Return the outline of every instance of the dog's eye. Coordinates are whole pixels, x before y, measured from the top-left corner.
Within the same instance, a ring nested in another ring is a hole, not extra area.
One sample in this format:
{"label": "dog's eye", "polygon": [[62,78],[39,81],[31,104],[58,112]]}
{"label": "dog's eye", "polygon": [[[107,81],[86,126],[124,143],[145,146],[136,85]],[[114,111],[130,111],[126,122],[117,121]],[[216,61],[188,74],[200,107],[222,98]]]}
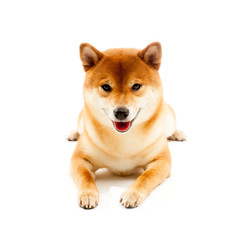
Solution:
{"label": "dog's eye", "polygon": [[143,85],[136,83],[132,86],[132,90],[134,91],[138,91],[141,87]]}
{"label": "dog's eye", "polygon": [[112,89],[110,85],[106,84],[104,84],[101,86],[103,90],[107,92],[111,92]]}

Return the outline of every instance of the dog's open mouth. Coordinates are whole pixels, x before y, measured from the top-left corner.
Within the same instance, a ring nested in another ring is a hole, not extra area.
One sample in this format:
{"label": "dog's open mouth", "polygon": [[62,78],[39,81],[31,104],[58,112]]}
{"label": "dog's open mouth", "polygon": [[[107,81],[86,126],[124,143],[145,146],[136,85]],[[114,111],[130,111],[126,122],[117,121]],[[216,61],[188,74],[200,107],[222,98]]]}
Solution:
{"label": "dog's open mouth", "polygon": [[[117,131],[121,133],[125,133],[126,132],[131,128],[132,124],[137,117],[141,109],[142,108],[140,108],[137,113],[135,117],[130,121],[125,122],[121,121],[115,121],[111,120],[111,118],[110,119],[112,122],[115,129]],[[103,109],[105,112],[107,116],[108,116],[108,115],[105,109],[103,107]]]}
{"label": "dog's open mouth", "polygon": [[120,132],[122,133],[128,131],[130,129],[131,125],[131,122],[133,121],[129,121],[127,122],[113,122],[114,124],[115,129]]}

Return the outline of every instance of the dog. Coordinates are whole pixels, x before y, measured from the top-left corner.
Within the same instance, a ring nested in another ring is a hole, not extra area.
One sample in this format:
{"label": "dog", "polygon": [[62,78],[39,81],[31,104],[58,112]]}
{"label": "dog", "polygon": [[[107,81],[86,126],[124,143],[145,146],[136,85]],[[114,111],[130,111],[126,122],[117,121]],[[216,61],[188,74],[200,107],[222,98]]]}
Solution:
{"label": "dog", "polygon": [[130,175],[142,170],[142,174],[135,181],[121,196],[120,203],[127,208],[133,208],[138,206],[147,198],[151,191],[171,175],[171,157],[168,146],[168,140],[184,141],[186,136],[180,131],[176,130],[176,118],[173,109],[164,101],[162,84],[158,71],[161,65],[162,51],[160,42],[153,42],[142,50],[127,48],[111,49],[101,52],[88,43],[82,43],[79,48],[83,68],[86,72],[83,91],[84,99],[84,107],[80,113],[78,121],[78,129],[70,133],[67,139],[71,141],[78,140],[76,147],[72,156],[70,169],[72,178],[78,188],[78,198],[80,207],[88,209],[95,208],[99,202],[99,193],[94,180],[94,172],[101,168],[106,168],[115,174],[123,176]]}

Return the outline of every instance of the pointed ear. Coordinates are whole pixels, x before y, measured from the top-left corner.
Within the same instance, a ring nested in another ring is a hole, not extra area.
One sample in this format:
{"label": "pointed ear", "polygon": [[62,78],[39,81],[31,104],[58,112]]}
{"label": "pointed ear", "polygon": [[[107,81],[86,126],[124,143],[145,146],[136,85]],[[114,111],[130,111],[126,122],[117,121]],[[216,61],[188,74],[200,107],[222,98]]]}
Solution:
{"label": "pointed ear", "polygon": [[150,44],[145,48],[139,52],[138,56],[145,62],[149,65],[156,69],[157,71],[160,67],[162,54],[162,50],[161,45],[159,42],[154,42]]}
{"label": "pointed ear", "polygon": [[99,60],[103,57],[103,54],[91,45],[87,43],[81,43],[79,47],[80,57],[84,70],[84,71],[88,71],[91,67],[97,64]]}

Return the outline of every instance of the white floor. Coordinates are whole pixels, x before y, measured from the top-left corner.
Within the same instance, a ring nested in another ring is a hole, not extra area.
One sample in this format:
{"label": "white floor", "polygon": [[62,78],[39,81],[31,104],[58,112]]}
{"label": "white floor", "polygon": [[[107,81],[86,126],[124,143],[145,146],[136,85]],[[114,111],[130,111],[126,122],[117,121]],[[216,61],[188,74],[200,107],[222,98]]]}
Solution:
{"label": "white floor", "polygon": [[191,239],[213,239],[222,237],[222,239],[239,239],[239,181],[238,170],[226,165],[223,157],[226,152],[219,153],[207,152],[211,155],[215,155],[216,159],[204,158],[205,153],[201,153],[201,141],[195,142],[190,136],[187,142],[169,142],[173,161],[172,176],[161,185],[155,189],[146,201],[139,207],[135,209],[125,209],[119,202],[121,193],[135,180],[136,176],[126,177],[115,176],[104,170],[100,170],[97,174],[96,181],[100,194],[100,202],[97,208],[90,210],[84,210],[77,205],[77,193],[73,182],[69,175],[69,165],[70,157],[76,143],[56,140],[54,146],[58,148],[58,153],[54,153],[50,146],[52,141],[47,140],[43,145],[45,150],[49,144],[48,158],[41,151],[36,155],[34,160],[29,159],[13,166],[12,175],[5,178],[8,183],[3,191],[8,195],[2,204],[2,214],[4,214],[3,231],[9,239],[13,239],[17,236],[23,236],[27,239],[76,239],[84,237],[91,239],[103,236],[107,239],[136,238],[140,237],[172,239],[180,238]]}

